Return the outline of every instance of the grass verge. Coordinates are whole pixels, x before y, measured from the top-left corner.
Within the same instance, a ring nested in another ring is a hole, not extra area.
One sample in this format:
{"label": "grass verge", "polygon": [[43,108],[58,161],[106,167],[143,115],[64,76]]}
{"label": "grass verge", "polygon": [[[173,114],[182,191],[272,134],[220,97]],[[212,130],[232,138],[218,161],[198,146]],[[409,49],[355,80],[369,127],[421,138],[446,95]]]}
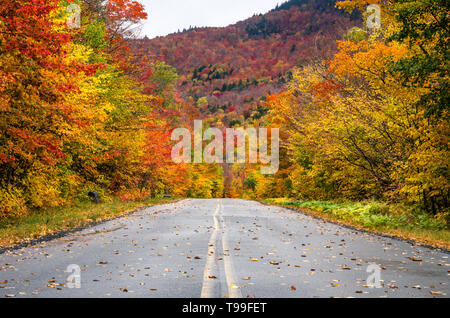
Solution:
{"label": "grass verge", "polygon": [[152,199],[136,202],[124,202],[116,198],[108,202],[97,204],[89,202],[83,202],[73,206],[60,207],[43,209],[33,212],[26,216],[14,218],[0,219],[0,249],[33,240],[45,236],[87,225],[91,223],[108,220],[114,218],[124,215],[134,210],[154,205],[169,203],[178,200],[174,198]]}
{"label": "grass verge", "polygon": [[344,201],[340,202],[328,201],[298,201],[291,199],[266,199],[261,202],[273,205],[297,208],[316,216],[342,224],[371,231],[380,234],[388,235],[417,242],[419,244],[423,244],[441,248],[450,249],[450,230],[448,220],[448,214],[432,217],[417,209],[401,205],[390,205],[386,203],[378,202],[354,202]]}

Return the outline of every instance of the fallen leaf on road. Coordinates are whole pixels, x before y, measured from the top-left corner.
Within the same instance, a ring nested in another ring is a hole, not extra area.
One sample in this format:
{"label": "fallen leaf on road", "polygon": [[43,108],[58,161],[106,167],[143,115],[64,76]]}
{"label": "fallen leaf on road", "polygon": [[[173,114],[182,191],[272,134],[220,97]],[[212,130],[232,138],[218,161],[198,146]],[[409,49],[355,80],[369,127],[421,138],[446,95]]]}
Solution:
{"label": "fallen leaf on road", "polygon": [[440,291],[430,291],[430,294],[433,295],[444,295],[446,294]]}
{"label": "fallen leaf on road", "polygon": [[422,260],[422,259],[414,257],[408,257],[408,259],[410,259],[412,261],[417,262],[421,262]]}
{"label": "fallen leaf on road", "polygon": [[273,265],[279,265],[280,263],[279,262],[271,261],[270,264]]}
{"label": "fallen leaf on road", "polygon": [[394,289],[398,289],[398,286],[394,285],[390,285],[389,288]]}
{"label": "fallen leaf on road", "polygon": [[260,260],[256,258],[252,258],[251,261],[253,262],[257,262]]}
{"label": "fallen leaf on road", "polygon": [[243,280],[250,280],[252,278],[250,277],[244,277]]}
{"label": "fallen leaf on road", "polygon": [[295,286],[291,286],[291,290],[294,291],[296,291],[297,290]]}

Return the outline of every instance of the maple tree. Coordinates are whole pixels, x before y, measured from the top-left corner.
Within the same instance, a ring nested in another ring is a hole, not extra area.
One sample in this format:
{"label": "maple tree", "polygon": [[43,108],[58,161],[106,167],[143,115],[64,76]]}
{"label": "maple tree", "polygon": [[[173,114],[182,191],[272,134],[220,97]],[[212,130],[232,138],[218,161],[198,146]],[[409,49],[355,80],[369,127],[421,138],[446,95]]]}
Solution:
{"label": "maple tree", "polygon": [[55,180],[56,173],[53,167],[66,157],[62,150],[62,145],[60,136],[64,135],[61,125],[72,125],[71,108],[64,101],[64,92],[74,88],[73,83],[66,79],[80,71],[87,71],[82,64],[70,66],[63,62],[67,53],[65,45],[71,40],[69,34],[55,30],[58,25],[55,15],[59,1],[7,1],[0,4],[0,90],[1,94],[0,155],[1,170],[0,181],[3,189],[8,189],[6,193],[2,191],[3,205],[10,209],[18,205],[17,211],[23,210],[20,203],[24,200],[37,204],[54,201],[59,197],[52,181],[45,189],[40,184],[46,180]]}
{"label": "maple tree", "polygon": [[86,200],[88,192],[95,190],[106,200],[110,194],[118,194],[123,200],[138,199],[165,193],[186,196],[189,169],[171,164],[170,157],[170,133],[177,123],[173,121],[184,102],[177,98],[173,83],[177,78],[176,72],[156,59],[140,59],[138,64],[128,45],[133,32],[133,27],[147,17],[142,5],[136,1],[122,0],[74,2],[81,6],[81,28],[68,28],[66,23],[70,1],[14,0],[0,3],[0,10],[0,216],[28,214],[28,209],[69,204],[77,200]]}

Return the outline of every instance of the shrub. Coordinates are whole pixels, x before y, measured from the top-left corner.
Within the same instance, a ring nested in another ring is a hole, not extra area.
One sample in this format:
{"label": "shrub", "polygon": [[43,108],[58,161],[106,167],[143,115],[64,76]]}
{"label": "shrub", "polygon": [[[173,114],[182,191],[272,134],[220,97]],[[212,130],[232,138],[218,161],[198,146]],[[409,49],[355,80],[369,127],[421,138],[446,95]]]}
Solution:
{"label": "shrub", "polygon": [[23,197],[23,192],[20,190],[11,186],[6,187],[0,187],[0,218],[13,217],[17,217],[26,215],[27,211],[26,202]]}

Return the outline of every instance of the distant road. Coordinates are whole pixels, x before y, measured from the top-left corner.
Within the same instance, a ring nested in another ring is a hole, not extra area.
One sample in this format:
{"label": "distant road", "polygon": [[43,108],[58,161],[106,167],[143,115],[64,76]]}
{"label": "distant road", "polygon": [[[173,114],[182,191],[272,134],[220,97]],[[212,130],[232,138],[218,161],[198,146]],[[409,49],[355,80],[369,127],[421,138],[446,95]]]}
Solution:
{"label": "distant road", "polygon": [[[447,253],[423,247],[416,247],[404,242],[367,234],[318,220],[302,214],[281,208],[265,206],[253,201],[222,199],[208,200],[187,200],[155,207],[52,241],[0,255],[0,297],[194,297],[431,297],[449,297],[450,260]],[[80,288],[68,288],[66,268],[73,263],[73,282],[77,281],[77,265],[80,270]],[[375,283],[379,277],[379,288],[368,287],[367,280],[371,274],[375,278],[368,283]],[[367,268],[372,264],[374,273],[368,273]]]}

